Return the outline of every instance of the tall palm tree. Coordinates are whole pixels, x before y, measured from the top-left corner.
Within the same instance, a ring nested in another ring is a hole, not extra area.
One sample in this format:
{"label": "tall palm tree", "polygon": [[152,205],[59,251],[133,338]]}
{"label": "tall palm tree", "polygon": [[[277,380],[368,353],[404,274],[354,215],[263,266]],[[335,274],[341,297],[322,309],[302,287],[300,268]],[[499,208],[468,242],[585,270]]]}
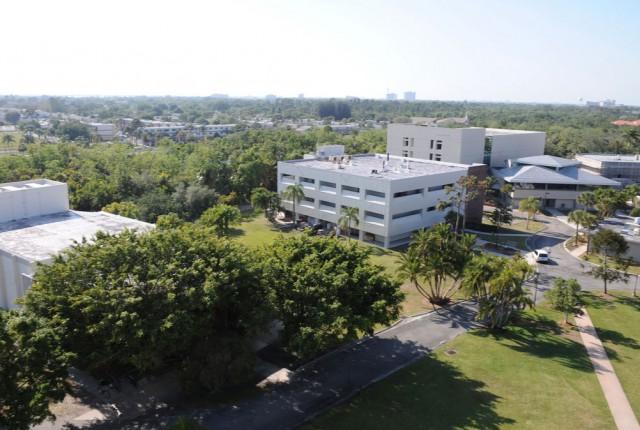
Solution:
{"label": "tall palm tree", "polygon": [[292,202],[292,209],[293,219],[294,225],[297,225],[296,208],[296,204],[300,202],[305,196],[303,187],[299,184],[292,184],[287,187],[283,192],[283,198]]}
{"label": "tall palm tree", "polygon": [[359,212],[358,208],[352,207],[344,207],[342,210],[342,215],[337,222],[341,229],[346,231],[346,237],[350,240],[351,225],[352,221],[356,227],[359,223]]}
{"label": "tall palm tree", "polygon": [[535,221],[535,215],[539,210],[539,202],[536,198],[532,197],[528,197],[528,198],[521,200],[519,204],[519,210],[523,212],[527,213],[526,229],[528,230],[529,226],[529,222],[532,217]]}
{"label": "tall palm tree", "polygon": [[578,246],[579,234],[579,230],[580,226],[585,226],[584,221],[585,223],[585,216],[590,214],[583,210],[575,210],[570,213],[568,217],[568,221],[573,223],[576,225],[575,238],[575,245]]}
{"label": "tall palm tree", "polygon": [[578,195],[576,199],[577,203],[585,207],[586,210],[589,211],[593,208],[596,202],[596,197],[594,193],[590,191],[586,191]]}

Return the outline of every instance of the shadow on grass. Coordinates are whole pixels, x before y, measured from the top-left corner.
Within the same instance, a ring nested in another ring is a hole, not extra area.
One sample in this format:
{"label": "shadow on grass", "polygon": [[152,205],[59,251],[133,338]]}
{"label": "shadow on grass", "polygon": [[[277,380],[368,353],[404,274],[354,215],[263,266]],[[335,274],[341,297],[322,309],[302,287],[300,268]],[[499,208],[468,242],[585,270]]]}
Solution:
{"label": "shadow on grass", "polygon": [[395,376],[357,397],[347,405],[333,411],[319,420],[311,423],[309,429],[349,429],[358,427],[370,429],[413,428],[445,429],[462,428],[500,429],[504,424],[513,424],[514,420],[499,415],[495,410],[500,397],[486,390],[485,383],[467,377],[451,364],[438,360],[430,355]]}
{"label": "shadow on grass", "polygon": [[501,330],[479,330],[470,333],[479,337],[491,337],[501,342],[506,346],[519,352],[545,359],[550,359],[570,368],[591,373],[593,368],[582,343],[562,336],[563,331],[557,323],[550,318],[537,314],[527,314],[519,318],[514,325]]}

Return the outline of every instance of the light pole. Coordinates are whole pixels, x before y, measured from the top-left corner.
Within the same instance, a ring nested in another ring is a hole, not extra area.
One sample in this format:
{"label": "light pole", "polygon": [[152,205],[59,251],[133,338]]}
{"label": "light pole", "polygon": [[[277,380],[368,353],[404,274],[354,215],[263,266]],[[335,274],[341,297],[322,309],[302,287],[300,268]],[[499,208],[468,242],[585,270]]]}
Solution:
{"label": "light pole", "polygon": [[537,266],[536,269],[534,277],[534,301],[533,299],[534,304],[535,304],[537,300],[538,282],[539,272]]}

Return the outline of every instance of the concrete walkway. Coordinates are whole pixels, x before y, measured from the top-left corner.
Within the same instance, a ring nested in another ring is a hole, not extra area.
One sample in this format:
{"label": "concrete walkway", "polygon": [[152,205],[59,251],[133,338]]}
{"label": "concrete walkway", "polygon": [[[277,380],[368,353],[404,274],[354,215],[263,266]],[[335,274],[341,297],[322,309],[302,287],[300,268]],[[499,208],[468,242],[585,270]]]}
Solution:
{"label": "concrete walkway", "polygon": [[112,428],[125,429],[153,429],[164,428],[179,416],[189,416],[208,429],[225,430],[253,429],[276,430],[294,428],[356,394],[364,388],[382,379],[424,357],[427,353],[476,325],[474,319],[476,312],[474,303],[465,302],[434,312],[406,319],[396,325],[373,336],[334,351],[306,365],[289,375],[288,382],[271,386],[256,395],[227,405],[196,410],[178,410],[160,411],[143,419],[126,422],[112,422],[90,428],[95,429]]}
{"label": "concrete walkway", "polygon": [[583,314],[574,318],[579,329],[581,337],[593,366],[599,382],[601,386],[618,430],[640,430],[640,426],[618,379],[611,363],[593,325],[586,309],[583,309]]}

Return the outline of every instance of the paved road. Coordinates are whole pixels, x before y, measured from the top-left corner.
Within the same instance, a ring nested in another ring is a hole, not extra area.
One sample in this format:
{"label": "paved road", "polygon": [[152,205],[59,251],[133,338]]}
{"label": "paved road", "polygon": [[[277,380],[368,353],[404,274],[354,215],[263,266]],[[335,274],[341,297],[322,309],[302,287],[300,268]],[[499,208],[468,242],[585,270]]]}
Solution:
{"label": "paved road", "polygon": [[[532,237],[529,241],[530,249],[550,248],[551,264],[538,264],[540,288],[541,292],[551,287],[553,281],[556,277],[575,278],[580,284],[583,290],[592,291],[603,291],[603,282],[586,273],[591,269],[589,264],[581,262],[566,252],[563,246],[563,242],[575,234],[575,230],[552,217],[540,216],[540,220],[546,224],[547,228],[542,232]],[[619,282],[611,283],[609,288],[613,290],[628,290],[632,289],[636,280],[636,276],[631,276],[628,283]]]}
{"label": "paved road", "polygon": [[[367,386],[414,362],[435,348],[474,326],[475,306],[470,303],[463,303],[446,310],[407,319],[395,326],[370,338],[322,357],[297,371],[289,383],[275,386],[264,393],[228,406],[188,413],[171,412],[172,416],[188,415],[203,423],[206,428],[220,430],[261,429],[290,429],[323,412],[333,405],[348,398]],[[91,427],[95,429],[117,428],[122,429],[155,429],[165,427],[172,419],[165,411],[158,415],[134,422],[105,424]]]}

